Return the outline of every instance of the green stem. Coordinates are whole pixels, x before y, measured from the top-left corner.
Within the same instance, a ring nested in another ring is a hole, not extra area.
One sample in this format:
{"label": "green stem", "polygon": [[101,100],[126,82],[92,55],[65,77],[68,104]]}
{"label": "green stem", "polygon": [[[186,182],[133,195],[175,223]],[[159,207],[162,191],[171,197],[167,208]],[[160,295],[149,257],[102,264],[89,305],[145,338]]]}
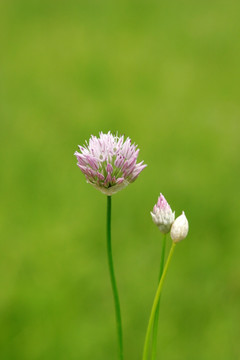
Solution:
{"label": "green stem", "polygon": [[119,345],[119,360],[123,360],[123,347],[122,332],[122,328],[121,315],[119,298],[117,288],[115,276],[114,271],[112,254],[111,237],[111,196],[107,196],[107,246],[108,260],[110,276],[112,289],[113,293],[115,309],[116,319],[117,332]]}
{"label": "green stem", "polygon": [[[156,359],[157,346],[157,342],[158,324],[159,315],[160,301],[160,296],[158,301],[155,315],[154,320],[153,328],[152,345],[152,354],[151,359],[154,360]],[[158,282],[160,281],[161,277],[163,272],[165,255],[166,243],[166,235],[165,233],[162,242],[162,247],[160,263],[160,268]]]}
{"label": "green stem", "polygon": [[148,325],[145,340],[143,354],[143,360],[147,360],[148,356],[149,348],[150,336],[153,323],[157,306],[158,304],[161,293],[162,288],[167,271],[173,254],[176,243],[172,243],[172,244],[168,257],[166,264],[163,271],[162,276],[159,283],[152,307]]}

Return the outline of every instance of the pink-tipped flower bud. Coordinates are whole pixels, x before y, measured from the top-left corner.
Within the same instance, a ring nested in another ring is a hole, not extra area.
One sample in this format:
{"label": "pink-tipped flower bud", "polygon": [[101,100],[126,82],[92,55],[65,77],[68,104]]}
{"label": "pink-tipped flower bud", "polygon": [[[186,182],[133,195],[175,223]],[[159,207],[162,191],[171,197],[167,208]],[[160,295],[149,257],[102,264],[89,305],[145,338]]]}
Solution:
{"label": "pink-tipped flower bud", "polygon": [[172,225],[170,233],[170,235],[174,243],[176,243],[182,240],[186,237],[188,233],[189,227],[188,221],[185,215],[184,210],[181,215],[175,219],[175,220]]}
{"label": "pink-tipped flower bud", "polygon": [[171,208],[165,198],[161,193],[155,206],[154,205],[153,212],[152,211],[151,214],[153,221],[158,227],[161,232],[165,234],[169,232],[172,224],[174,222],[175,216],[175,212],[172,212]]}

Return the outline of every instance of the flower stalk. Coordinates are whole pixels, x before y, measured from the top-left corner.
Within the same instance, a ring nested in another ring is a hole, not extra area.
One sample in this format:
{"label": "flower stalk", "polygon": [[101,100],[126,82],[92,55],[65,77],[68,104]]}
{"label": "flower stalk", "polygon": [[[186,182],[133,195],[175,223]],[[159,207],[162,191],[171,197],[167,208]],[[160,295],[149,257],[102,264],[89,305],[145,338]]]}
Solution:
{"label": "flower stalk", "polygon": [[163,285],[166,275],[172,256],[176,245],[177,244],[173,242],[167,259],[166,264],[163,271],[157,290],[152,307],[145,338],[144,348],[143,353],[143,360],[147,360],[149,352],[150,338],[152,328],[155,316],[155,315],[159,301]]}
{"label": "flower stalk", "polygon": [[107,196],[107,247],[108,261],[110,276],[111,283],[113,294],[115,310],[116,320],[117,334],[118,338],[119,350],[119,360],[123,360],[123,346],[122,325],[121,317],[120,304],[119,297],[117,287],[115,275],[114,270],[112,253],[111,236],[111,196]]}
{"label": "flower stalk", "polygon": [[[160,303],[160,297],[159,299],[155,314],[153,327],[152,344],[152,352],[151,359],[154,360],[156,359],[157,345],[158,324],[159,315]],[[162,279],[161,278],[163,272],[165,255],[166,245],[166,234],[164,234],[162,242],[162,246],[160,264],[160,268],[158,282]]]}

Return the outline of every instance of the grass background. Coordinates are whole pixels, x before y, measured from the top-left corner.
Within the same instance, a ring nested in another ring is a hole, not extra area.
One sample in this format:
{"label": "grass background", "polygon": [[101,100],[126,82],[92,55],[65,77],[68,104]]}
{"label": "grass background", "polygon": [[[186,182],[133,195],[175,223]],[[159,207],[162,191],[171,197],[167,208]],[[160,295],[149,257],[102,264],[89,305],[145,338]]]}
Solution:
{"label": "grass background", "polygon": [[157,280],[162,236],[153,224],[149,213],[161,191],[178,215],[184,209],[189,220],[190,230],[188,238],[178,245],[168,275],[162,299],[159,338],[159,359],[180,360],[236,360],[240,358],[239,342],[240,324],[240,279],[239,181],[240,171],[239,150],[240,116],[239,93],[240,71],[239,18],[240,4],[236,1],[178,1],[136,0],[106,1],[2,0],[0,4],[0,34],[1,44],[0,67],[0,183],[0,359],[5,360],[34,360],[117,359],[114,311],[106,258],[105,229],[106,198],[88,184],[75,164],[74,152],[91,134],[111,130],[131,137],[140,147],[140,160],[144,159],[148,166],[135,183],[113,197],[113,249],[122,309],[126,360],[141,359],[144,337]]}

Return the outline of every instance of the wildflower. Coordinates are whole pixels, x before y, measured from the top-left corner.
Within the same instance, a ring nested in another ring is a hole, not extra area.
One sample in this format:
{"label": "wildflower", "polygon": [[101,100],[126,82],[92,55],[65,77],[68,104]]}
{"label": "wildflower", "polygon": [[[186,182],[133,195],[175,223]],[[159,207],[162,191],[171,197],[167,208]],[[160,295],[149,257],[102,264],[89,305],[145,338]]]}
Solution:
{"label": "wildflower", "polygon": [[160,195],[158,199],[157,204],[154,206],[153,211],[151,214],[153,221],[158,227],[161,232],[165,234],[169,232],[172,224],[174,222],[175,216],[175,212],[172,212],[172,210],[170,206],[163,195],[160,192]]}
{"label": "wildflower", "polygon": [[181,215],[178,217],[176,219],[173,223],[171,229],[170,235],[174,243],[176,243],[182,240],[186,237],[188,233],[189,227],[188,221],[185,215],[184,210]]}
{"label": "wildflower", "polygon": [[147,165],[143,164],[143,161],[137,164],[137,161],[139,150],[135,144],[132,144],[130,138],[127,138],[124,142],[124,136],[119,137],[114,135],[109,131],[106,135],[100,131],[99,138],[92,135],[88,143],[84,146],[79,146],[80,152],[75,152],[78,162],[77,164],[85,176],[88,183],[89,183],[106,195],[110,196],[115,193],[124,188],[130,183],[134,182],[142,171]]}

